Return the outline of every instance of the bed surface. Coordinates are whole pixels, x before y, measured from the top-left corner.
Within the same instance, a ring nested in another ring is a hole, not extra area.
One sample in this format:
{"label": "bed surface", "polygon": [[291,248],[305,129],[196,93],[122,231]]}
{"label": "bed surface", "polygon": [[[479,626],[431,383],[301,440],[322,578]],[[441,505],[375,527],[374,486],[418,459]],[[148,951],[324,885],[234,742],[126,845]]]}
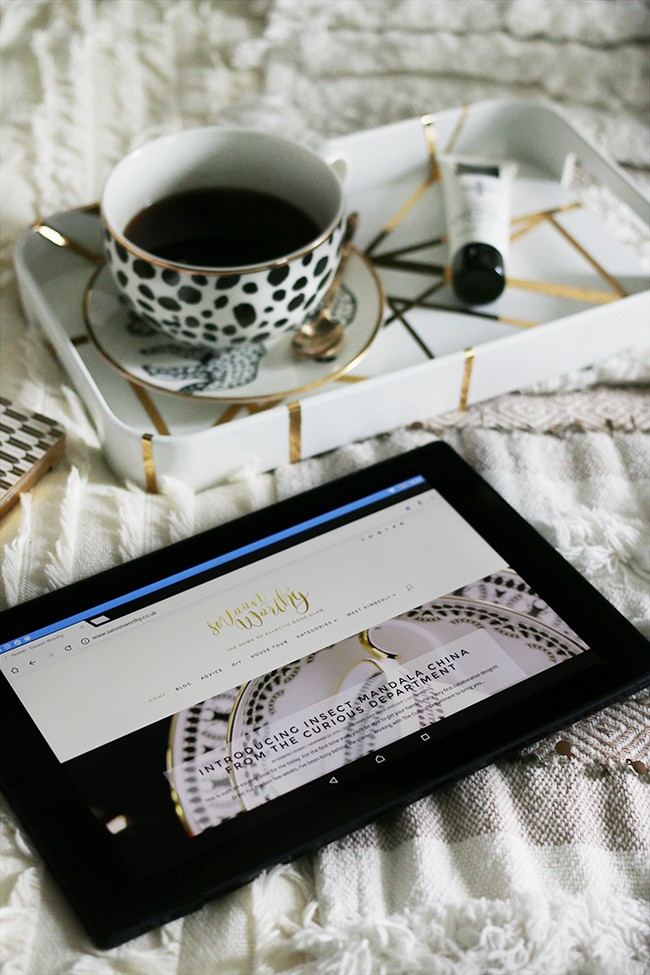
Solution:
{"label": "bed surface", "polygon": [[[130,148],[164,132],[220,121],[262,127],[316,146],[326,138],[495,95],[521,95],[552,102],[648,190],[647,4],[637,3],[400,0],[222,0],[71,0],[65,3],[15,0],[2,4],[3,85],[1,394],[61,422],[68,430],[67,456],[0,522],[1,607],[14,604],[440,436],[449,443],[645,634],[650,636],[650,369],[647,352],[625,353],[592,368],[443,417],[422,417],[420,423],[261,475],[252,463],[200,495],[168,478],[154,496],[113,478],[83,406],[41,338],[23,319],[11,261],[14,240],[36,218],[96,200],[109,169]],[[650,972],[650,775],[635,772],[632,761],[650,763],[650,695],[647,691],[293,864],[279,867],[195,914],[109,952],[94,949],[6,805],[0,808],[2,843],[1,960],[6,973],[301,973],[603,973]],[[599,212],[614,234],[648,267],[648,229],[580,171],[575,178],[584,203]],[[556,752],[559,739],[570,741],[571,758]]]}

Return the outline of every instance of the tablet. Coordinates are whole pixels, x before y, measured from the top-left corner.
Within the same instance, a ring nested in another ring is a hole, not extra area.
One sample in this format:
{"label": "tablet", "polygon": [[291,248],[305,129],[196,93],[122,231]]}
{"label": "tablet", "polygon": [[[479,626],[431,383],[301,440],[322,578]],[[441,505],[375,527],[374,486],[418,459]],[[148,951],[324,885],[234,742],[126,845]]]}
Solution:
{"label": "tablet", "polygon": [[301,855],[650,683],[648,642],[446,445],[436,442],[4,612],[0,638],[2,761],[0,785],[97,945],[108,948],[184,913],[250,879],[266,866]]}

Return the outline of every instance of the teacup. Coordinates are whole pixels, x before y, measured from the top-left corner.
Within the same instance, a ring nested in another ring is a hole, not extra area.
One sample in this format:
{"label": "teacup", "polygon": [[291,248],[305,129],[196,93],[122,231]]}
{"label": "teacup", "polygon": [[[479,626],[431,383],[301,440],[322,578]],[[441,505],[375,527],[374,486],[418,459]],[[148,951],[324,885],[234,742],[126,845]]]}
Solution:
{"label": "teacup", "polygon": [[[309,150],[278,137],[253,131],[207,127],[162,137],[127,155],[113,170],[104,187],[101,202],[105,252],[119,291],[139,317],[180,343],[217,350],[249,342],[270,344],[318,310],[340,261],[345,225],[345,160],[327,161]],[[249,219],[251,240],[232,248],[232,264],[226,228],[232,223],[232,238],[236,238],[241,208]],[[257,212],[267,215],[270,229],[276,226],[269,197],[280,207],[280,225],[292,231],[279,242],[276,232],[259,230]],[[157,245],[145,247],[129,238],[156,234],[155,214],[159,214]],[[192,227],[201,225],[190,245],[183,243],[184,223],[191,212]],[[256,260],[254,245],[267,241],[269,254]],[[295,208],[306,220],[286,217]],[[215,227],[213,244],[203,246]]]}

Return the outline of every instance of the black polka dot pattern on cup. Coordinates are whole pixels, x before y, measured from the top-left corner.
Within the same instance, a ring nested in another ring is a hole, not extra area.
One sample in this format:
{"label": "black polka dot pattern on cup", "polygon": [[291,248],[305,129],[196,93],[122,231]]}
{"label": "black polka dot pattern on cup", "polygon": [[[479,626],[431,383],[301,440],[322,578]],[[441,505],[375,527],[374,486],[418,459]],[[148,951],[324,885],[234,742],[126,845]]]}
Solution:
{"label": "black polka dot pattern on cup", "polygon": [[280,284],[289,276],[289,268],[286,264],[273,269],[268,275],[267,279],[270,284],[275,286]]}
{"label": "black polka dot pattern on cup", "polygon": [[318,286],[318,290],[322,290],[327,284],[331,276],[331,272],[330,270],[320,282]]}
{"label": "black polka dot pattern on cup", "polygon": [[154,267],[145,261],[137,258],[133,263],[133,271],[139,278],[148,279],[155,277],[156,271]]}
{"label": "black polka dot pattern on cup", "polygon": [[216,272],[184,270],[148,260],[123,245],[105,231],[107,262],[123,298],[140,318],[159,330],[167,331],[174,340],[195,346],[226,348],[254,341],[262,344],[286,331],[300,326],[308,310],[318,306],[331,282],[336,265],[336,253],[343,236],[342,223],[315,249],[287,263],[274,267],[242,272]]}
{"label": "black polka dot pattern on cup", "polygon": [[231,275],[226,275],[218,277],[216,283],[216,288],[220,290],[223,289],[229,289],[235,286],[240,281],[240,275],[233,274]]}
{"label": "black polka dot pattern on cup", "polygon": [[179,289],[177,293],[179,300],[185,303],[192,304],[196,304],[200,302],[202,298],[202,292],[198,289],[187,285],[183,285]]}
{"label": "black polka dot pattern on cup", "polygon": [[247,303],[243,303],[234,307],[233,311],[237,322],[243,327],[247,327],[254,323],[257,317],[254,307]]}

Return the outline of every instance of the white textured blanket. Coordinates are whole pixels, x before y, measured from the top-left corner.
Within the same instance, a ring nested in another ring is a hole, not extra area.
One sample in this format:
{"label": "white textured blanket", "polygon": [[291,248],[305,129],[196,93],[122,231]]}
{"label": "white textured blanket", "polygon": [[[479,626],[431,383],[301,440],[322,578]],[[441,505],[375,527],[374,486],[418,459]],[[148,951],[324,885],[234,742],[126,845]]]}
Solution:
{"label": "white textured blanket", "polygon": [[[628,617],[650,636],[650,371],[646,355],[621,355],[593,369],[456,414],[440,417],[262,475],[251,466],[233,473],[229,482],[197,495],[168,479],[155,497],[113,479],[80,401],[38,336],[24,325],[11,264],[13,240],[35,218],[95,200],[110,166],[131,146],[162,131],[228,119],[274,129],[310,142],[496,94],[517,93],[554,102],[641,180],[648,165],[648,6],[634,0],[242,0],[9,0],[1,5],[0,43],[3,62],[2,199],[2,394],[64,422],[70,435],[66,458],[0,524],[2,603],[12,605],[438,436],[448,441]],[[1,961],[3,973],[60,973],[294,973],[405,973],[650,973],[650,776],[635,773],[631,761],[650,763],[650,695],[646,692],[566,731],[573,757],[558,756],[554,737],[292,865],[280,867],[199,912],[111,952],[95,951],[7,807],[1,809],[2,844]],[[583,197],[647,264],[648,233],[603,190],[585,181]]]}

